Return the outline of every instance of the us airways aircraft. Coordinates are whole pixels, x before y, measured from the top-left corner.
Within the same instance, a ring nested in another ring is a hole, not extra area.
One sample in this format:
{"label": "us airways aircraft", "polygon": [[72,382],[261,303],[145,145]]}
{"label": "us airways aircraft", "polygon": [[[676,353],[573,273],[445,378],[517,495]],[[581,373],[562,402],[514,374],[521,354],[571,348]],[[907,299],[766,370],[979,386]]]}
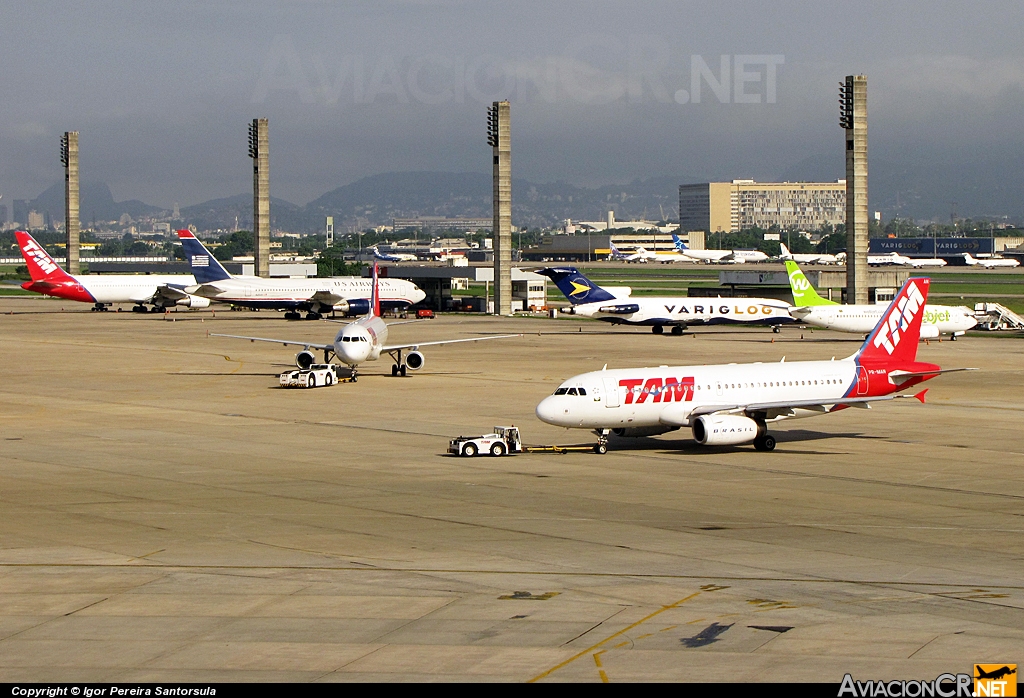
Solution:
{"label": "us airways aircraft", "polygon": [[78,302],[93,303],[93,311],[105,311],[113,303],[134,303],[133,312],[146,312],[148,303],[154,312],[161,312],[172,305],[190,308],[204,308],[209,306],[209,300],[187,293],[184,289],[195,285],[195,278],[191,275],[81,275],[73,276],[66,273],[31,235],[23,231],[16,231],[15,235],[32,280],[20,285],[26,290]]}
{"label": "us airways aircraft", "polygon": [[[884,311],[884,305],[842,305],[830,300],[820,297],[796,263],[792,261],[785,262],[794,300],[794,307],[790,309],[790,314],[802,321],[814,326],[852,333],[868,333],[873,329]],[[954,340],[976,325],[977,321],[970,309],[964,306],[928,305],[924,309],[921,338],[933,338],[943,334],[951,335]]]}
{"label": "us airways aircraft", "polygon": [[963,253],[965,263],[970,266],[982,266],[986,268],[995,268],[999,267],[1012,268],[1019,266],[1020,262],[1015,259],[999,257],[991,257],[979,259],[974,257],[969,253]]}
{"label": "us airways aircraft", "polygon": [[[190,288],[189,292],[216,302],[257,309],[286,309],[285,319],[300,319],[300,311],[307,311],[306,318],[312,320],[320,319],[322,314],[335,311],[354,316],[366,314],[369,310],[373,283],[368,279],[349,277],[318,279],[267,279],[255,276],[232,276],[189,230],[178,230],[178,234],[198,285]],[[426,294],[410,281],[399,279],[384,279],[381,284],[381,307],[385,310],[403,309],[424,299]]]}
{"label": "us airways aircraft", "polygon": [[761,262],[769,259],[768,255],[758,250],[692,250],[676,234],[671,235],[675,246],[679,253],[689,258],[707,263],[735,264]]}
{"label": "us airways aircraft", "polygon": [[572,305],[567,309],[567,313],[598,319],[616,324],[651,326],[653,334],[663,334],[667,326],[673,335],[680,336],[689,324],[747,324],[770,325],[777,331],[779,325],[792,322],[788,304],[774,299],[756,298],[631,297],[628,287],[623,293],[601,287],[585,277],[574,267],[544,268],[537,272],[552,279]]}
{"label": "us airways aircraft", "polygon": [[393,376],[406,376],[408,370],[420,370],[425,364],[425,356],[419,351],[419,347],[517,337],[523,335],[502,335],[402,344],[388,345],[389,326],[380,316],[381,310],[378,279],[378,269],[375,263],[373,270],[370,311],[367,315],[347,324],[340,329],[331,344],[318,344],[304,341],[221,334],[211,334],[210,336],[223,337],[298,346],[304,347],[295,357],[296,367],[307,370],[316,360],[313,350],[323,351],[324,363],[329,363],[335,357],[342,363],[350,367],[352,380],[357,379],[357,368],[361,363],[378,360],[382,354],[389,354],[394,362],[391,372]]}
{"label": "us airways aircraft", "polygon": [[599,436],[597,450],[602,453],[609,430],[622,436],[650,436],[689,426],[696,441],[702,445],[735,445],[753,443],[757,450],[773,451],[777,440],[767,432],[767,424],[789,419],[822,415],[850,407],[867,408],[873,402],[913,396],[923,403],[926,390],[910,396],[898,393],[944,372],[938,365],[916,361],[920,329],[929,286],[928,278],[908,279],[858,352],[844,360],[690,366],[604,370],[581,374],[565,381],[536,407],[537,418],[551,425],[594,430]]}

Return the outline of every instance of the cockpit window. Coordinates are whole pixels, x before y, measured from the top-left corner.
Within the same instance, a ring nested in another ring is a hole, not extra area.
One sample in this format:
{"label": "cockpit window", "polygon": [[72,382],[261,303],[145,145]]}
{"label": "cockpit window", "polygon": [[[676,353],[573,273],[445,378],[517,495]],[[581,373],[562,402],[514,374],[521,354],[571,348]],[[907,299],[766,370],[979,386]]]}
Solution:
{"label": "cockpit window", "polygon": [[577,389],[575,388],[569,388],[567,392],[568,395],[573,395],[573,396],[577,395]]}
{"label": "cockpit window", "polygon": [[586,390],[584,388],[580,388],[579,387],[578,392],[580,396],[586,396],[587,394]]}
{"label": "cockpit window", "polygon": [[558,388],[554,393],[554,395],[564,395],[568,392],[568,388]]}

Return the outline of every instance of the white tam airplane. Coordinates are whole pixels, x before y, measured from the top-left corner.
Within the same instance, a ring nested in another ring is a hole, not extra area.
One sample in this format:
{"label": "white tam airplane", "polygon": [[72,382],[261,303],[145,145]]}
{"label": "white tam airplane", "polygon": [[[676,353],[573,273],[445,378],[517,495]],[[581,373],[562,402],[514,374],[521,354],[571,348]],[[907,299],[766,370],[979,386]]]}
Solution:
{"label": "white tam airplane", "polygon": [[996,257],[991,257],[979,259],[975,258],[969,253],[963,253],[966,264],[970,266],[982,266],[987,269],[994,268],[1015,268],[1021,263],[1015,259]]}
{"label": "white tam airplane", "polygon": [[107,306],[117,303],[134,303],[133,312],[146,312],[146,304],[152,305],[152,310],[161,312],[168,307],[206,308],[211,303],[205,298],[188,293],[184,290],[195,285],[195,278],[191,275],[106,274],[68,275],[31,235],[23,231],[16,231],[15,235],[32,280],[21,285],[26,290],[78,302],[93,303],[93,310],[102,311],[107,310]]}
{"label": "white tam airplane", "polygon": [[920,331],[930,280],[915,277],[906,282],[858,352],[843,360],[638,368],[594,371],[571,377],[537,405],[536,416],[545,423],[569,428],[595,430],[599,439],[595,451],[604,452],[609,431],[622,436],[651,436],[688,426],[698,444],[711,446],[753,443],[757,450],[772,451],[777,440],[767,432],[767,424],[788,419],[821,415],[852,407],[868,408],[871,402],[916,396],[923,404],[926,390],[914,395],[896,394],[944,372],[938,365],[916,361]]}
{"label": "white tam airplane", "polygon": [[[517,337],[523,335],[502,335],[402,344],[387,345],[389,327],[380,316],[380,306],[377,267],[375,263],[372,278],[373,282],[370,312],[365,316],[344,326],[336,335],[331,344],[320,344],[302,341],[222,334],[213,334],[209,336],[224,337],[281,344],[285,346],[294,345],[304,347],[295,357],[296,367],[306,370],[314,363],[316,358],[312,350],[323,351],[324,363],[329,363],[333,356],[351,368],[351,380],[356,380],[358,367],[361,363],[378,360],[382,354],[389,354],[394,361],[391,372],[393,376],[405,376],[408,370],[420,370],[425,364],[424,355],[419,351],[419,347]],[[391,324],[406,324],[400,322]]]}

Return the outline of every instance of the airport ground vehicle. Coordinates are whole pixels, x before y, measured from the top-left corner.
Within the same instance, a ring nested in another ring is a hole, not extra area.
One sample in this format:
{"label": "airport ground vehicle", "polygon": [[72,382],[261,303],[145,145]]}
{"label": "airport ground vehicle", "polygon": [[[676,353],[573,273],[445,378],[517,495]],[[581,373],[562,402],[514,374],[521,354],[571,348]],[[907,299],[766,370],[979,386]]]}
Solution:
{"label": "airport ground vehicle", "polygon": [[450,441],[448,450],[450,454],[472,457],[485,452],[495,456],[501,456],[511,453],[520,453],[524,450],[518,428],[514,426],[495,426],[493,433],[478,436],[468,437],[461,436]]}
{"label": "airport ground vehicle", "polygon": [[480,436],[468,437],[461,436],[450,441],[448,450],[449,454],[471,457],[487,452],[495,456],[520,453],[552,453],[565,454],[571,452],[590,452],[601,454],[607,453],[608,435],[605,431],[599,434],[595,444],[554,445],[523,445],[517,426],[506,427],[496,426],[493,433]]}
{"label": "airport ground vehicle", "polygon": [[281,387],[293,387],[312,388],[320,386],[330,386],[344,379],[339,377],[338,366],[334,364],[311,364],[308,369],[301,369],[284,372],[280,374],[279,382]]}

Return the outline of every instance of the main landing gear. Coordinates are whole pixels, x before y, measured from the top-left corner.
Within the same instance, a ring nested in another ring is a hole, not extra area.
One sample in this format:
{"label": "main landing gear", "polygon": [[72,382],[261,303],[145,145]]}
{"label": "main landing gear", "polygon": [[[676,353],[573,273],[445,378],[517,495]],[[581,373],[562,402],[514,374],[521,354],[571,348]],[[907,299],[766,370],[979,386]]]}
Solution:
{"label": "main landing gear", "polygon": [[772,332],[777,334],[782,332],[781,331],[781,327],[778,325],[774,325],[772,328]]}
{"label": "main landing gear", "polygon": [[107,304],[100,303],[96,303],[91,309],[92,312],[107,312],[109,309]]}
{"label": "main landing gear", "polygon": [[284,314],[284,318],[287,320],[298,320],[302,319],[301,313],[294,311],[289,311]]}
{"label": "main landing gear", "polygon": [[[682,336],[686,328],[684,325],[671,325],[670,331],[672,336]],[[662,335],[665,331],[665,325],[653,325],[651,329],[653,334],[658,335]]]}
{"label": "main landing gear", "polygon": [[757,425],[757,435],[754,440],[753,444],[756,450],[761,451],[769,452],[774,450],[776,446],[776,440],[771,434],[767,433],[767,426],[762,413],[761,418],[755,417]]}
{"label": "main landing gear", "polygon": [[405,377],[407,373],[407,366],[404,364],[394,364],[391,369],[392,376],[400,376]]}

